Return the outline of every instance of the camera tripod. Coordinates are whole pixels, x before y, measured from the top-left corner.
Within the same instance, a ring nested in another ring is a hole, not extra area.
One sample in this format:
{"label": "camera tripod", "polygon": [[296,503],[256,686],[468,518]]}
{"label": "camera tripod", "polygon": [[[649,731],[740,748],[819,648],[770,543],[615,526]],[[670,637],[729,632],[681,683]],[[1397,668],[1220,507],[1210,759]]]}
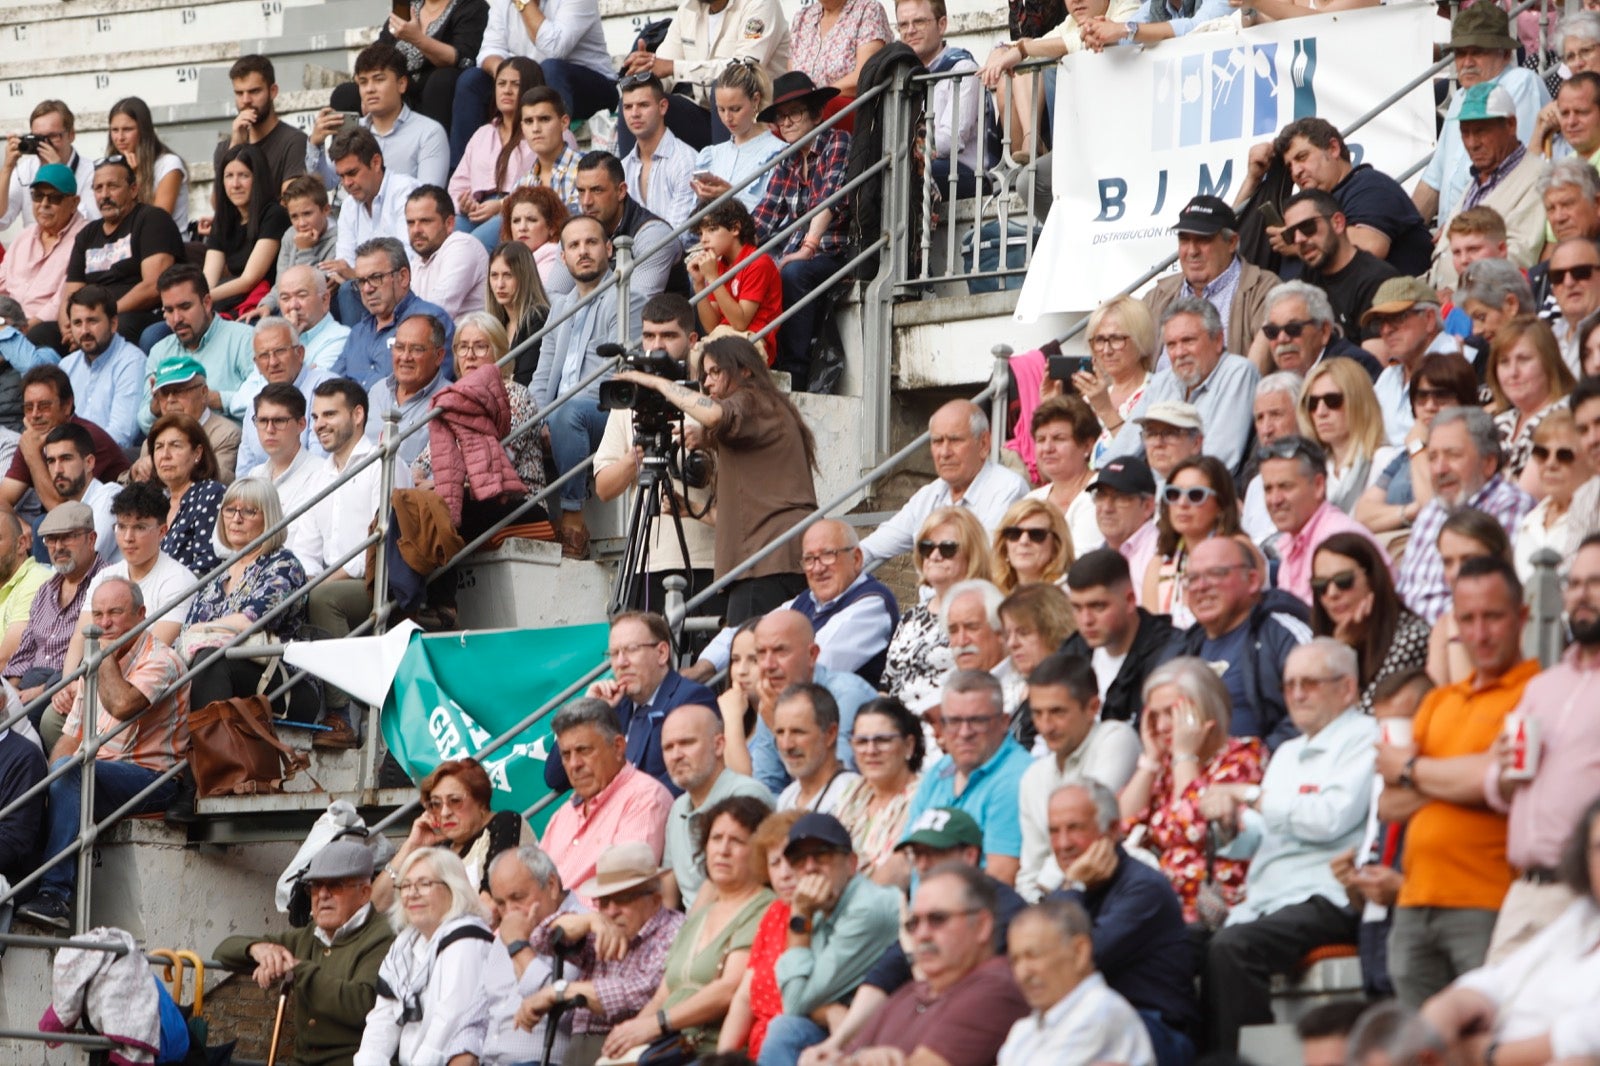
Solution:
{"label": "camera tripod", "polygon": [[[638,492],[631,508],[626,530],[626,545],[619,566],[614,592],[608,608],[608,616],[631,608],[637,603],[647,611],[653,606],[648,603],[648,568],[651,533],[657,518],[670,518],[687,572],[692,573],[681,511],[687,504],[686,498],[664,515],[662,507],[662,494],[673,492],[666,455],[655,448],[646,448],[637,481]],[[641,583],[645,585],[644,603],[639,600]]]}

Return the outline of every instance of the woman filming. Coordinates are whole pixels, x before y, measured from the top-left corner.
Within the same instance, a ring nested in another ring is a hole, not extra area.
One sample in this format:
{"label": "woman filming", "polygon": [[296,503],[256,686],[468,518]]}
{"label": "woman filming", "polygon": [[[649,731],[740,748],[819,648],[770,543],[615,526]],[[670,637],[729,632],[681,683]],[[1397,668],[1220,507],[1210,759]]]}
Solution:
{"label": "woman filming", "polygon": [[[790,399],[776,388],[762,352],[743,337],[723,337],[705,344],[701,377],[704,394],[662,378],[630,370],[617,372],[615,379],[650,388],[702,424],[716,450],[718,499],[739,501],[739,506],[720,511],[716,525],[715,572],[719,578],[747,558],[766,547],[817,508],[813,476],[816,466],[816,442],[802,415]],[[734,626],[787,602],[806,588],[800,562],[801,540],[795,535],[728,588],[727,624]]]}

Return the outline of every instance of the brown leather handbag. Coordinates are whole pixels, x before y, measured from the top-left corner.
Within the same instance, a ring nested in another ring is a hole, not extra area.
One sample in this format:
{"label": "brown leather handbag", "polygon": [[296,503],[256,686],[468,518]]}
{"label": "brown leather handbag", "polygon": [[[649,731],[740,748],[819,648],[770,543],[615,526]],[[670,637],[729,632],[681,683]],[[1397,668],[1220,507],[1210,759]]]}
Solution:
{"label": "brown leather handbag", "polygon": [[215,701],[191,712],[189,762],[198,797],[282,792],[282,784],[309,766],[309,755],[286,746],[273,732],[271,704],[263,695],[254,695]]}

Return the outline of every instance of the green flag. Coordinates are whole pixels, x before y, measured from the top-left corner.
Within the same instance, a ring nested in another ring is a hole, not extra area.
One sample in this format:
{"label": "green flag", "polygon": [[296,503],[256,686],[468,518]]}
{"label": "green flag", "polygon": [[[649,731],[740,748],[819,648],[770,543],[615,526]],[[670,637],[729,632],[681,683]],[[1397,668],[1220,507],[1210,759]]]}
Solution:
{"label": "green flag", "polygon": [[[505,732],[588,673],[606,654],[609,626],[599,623],[579,626],[434,635],[412,634],[383,706],[380,725],[387,747],[413,780],[420,781],[441,762],[476,755],[493,738]],[[549,793],[543,778],[544,761],[557,755],[550,729],[553,711],[481,760],[494,788],[493,809],[523,811]],[[541,833],[554,806],[548,806],[530,820],[536,833]]]}

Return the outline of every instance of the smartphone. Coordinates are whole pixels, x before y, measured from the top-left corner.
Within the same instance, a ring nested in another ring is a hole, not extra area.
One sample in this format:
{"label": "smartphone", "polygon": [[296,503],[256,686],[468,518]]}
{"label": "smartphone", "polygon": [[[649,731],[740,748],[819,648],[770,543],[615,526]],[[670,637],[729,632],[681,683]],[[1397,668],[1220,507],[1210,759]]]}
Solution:
{"label": "smartphone", "polygon": [[342,135],[352,131],[360,127],[360,112],[341,112],[343,119],[338,132]]}
{"label": "smartphone", "polygon": [[409,0],[391,0],[391,13],[396,17],[404,21],[410,21],[412,18],[412,9]]}
{"label": "smartphone", "polygon": [[1276,228],[1281,228],[1285,224],[1283,215],[1275,203],[1267,201],[1260,206],[1259,210],[1267,225]]}
{"label": "smartphone", "polygon": [[693,173],[692,178],[697,181],[707,181],[713,179],[718,175],[708,170],[701,170]]}
{"label": "smartphone", "polygon": [[1074,373],[1088,373],[1092,371],[1092,360],[1088,357],[1061,356],[1048,357],[1048,378],[1064,382],[1070,382]]}

